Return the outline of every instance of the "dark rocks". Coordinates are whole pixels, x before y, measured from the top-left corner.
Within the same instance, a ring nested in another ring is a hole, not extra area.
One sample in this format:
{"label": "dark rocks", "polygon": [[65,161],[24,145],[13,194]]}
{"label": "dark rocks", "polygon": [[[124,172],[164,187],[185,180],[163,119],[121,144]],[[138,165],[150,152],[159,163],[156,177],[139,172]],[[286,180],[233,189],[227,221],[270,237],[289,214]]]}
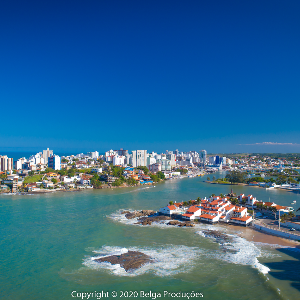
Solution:
{"label": "dark rocks", "polygon": [[193,226],[195,225],[190,222],[182,222],[175,220],[173,220],[167,223],[167,225],[169,225],[181,227],[195,227]]}
{"label": "dark rocks", "polygon": [[176,220],[173,220],[169,222],[168,221],[167,225],[177,226],[177,225],[181,224],[181,222]]}
{"label": "dark rocks", "polygon": [[112,264],[118,264],[123,268],[124,268],[126,272],[140,268],[142,266],[147,263],[151,263],[153,259],[149,256],[141,252],[135,251],[129,251],[126,253],[124,253],[120,255],[116,255],[108,256],[96,259],[95,260],[95,261],[100,262],[108,262]]}
{"label": "dark rocks", "polygon": [[151,225],[153,221],[154,222],[160,222],[166,220],[170,220],[171,218],[167,216],[163,215],[157,215],[159,216],[154,216],[150,217],[148,216],[139,218],[137,224],[146,225]]}
{"label": "dark rocks", "polygon": [[214,238],[216,241],[217,242],[221,244],[225,243],[229,243],[233,241],[233,238],[230,236],[221,232],[214,230],[203,230],[204,235],[208,237]]}
{"label": "dark rocks", "polygon": [[125,214],[125,216],[127,219],[131,219],[139,217],[147,216],[155,214],[157,212],[150,210],[143,210],[141,211],[135,211],[131,212],[127,211],[124,211],[120,214]]}

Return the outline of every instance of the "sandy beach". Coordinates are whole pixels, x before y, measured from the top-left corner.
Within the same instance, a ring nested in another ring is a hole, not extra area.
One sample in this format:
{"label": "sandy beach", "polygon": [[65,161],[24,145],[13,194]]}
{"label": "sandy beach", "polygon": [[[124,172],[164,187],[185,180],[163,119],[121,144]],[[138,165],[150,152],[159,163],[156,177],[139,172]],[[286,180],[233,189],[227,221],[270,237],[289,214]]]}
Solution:
{"label": "sandy beach", "polygon": [[239,226],[239,227],[232,225],[226,225],[231,229],[239,231],[240,233],[239,235],[249,241],[257,242],[261,243],[291,247],[295,247],[300,248],[300,243],[296,241],[286,239],[268,234],[266,233],[260,232],[250,227],[243,227]]}

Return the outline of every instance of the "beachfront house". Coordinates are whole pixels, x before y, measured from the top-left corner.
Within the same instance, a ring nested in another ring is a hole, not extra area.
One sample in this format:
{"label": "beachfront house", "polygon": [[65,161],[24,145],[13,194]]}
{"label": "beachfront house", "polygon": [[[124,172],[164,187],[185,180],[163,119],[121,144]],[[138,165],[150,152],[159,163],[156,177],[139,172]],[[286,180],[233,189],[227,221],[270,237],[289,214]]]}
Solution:
{"label": "beachfront house", "polygon": [[183,214],[182,215],[182,219],[187,220],[193,220],[197,218],[198,220],[201,213],[201,208],[198,206],[192,205],[194,206],[192,206]]}
{"label": "beachfront house", "polygon": [[178,213],[179,211],[179,209],[174,205],[171,205],[164,207],[159,210],[159,213],[166,215],[170,215],[169,216],[175,213]]}

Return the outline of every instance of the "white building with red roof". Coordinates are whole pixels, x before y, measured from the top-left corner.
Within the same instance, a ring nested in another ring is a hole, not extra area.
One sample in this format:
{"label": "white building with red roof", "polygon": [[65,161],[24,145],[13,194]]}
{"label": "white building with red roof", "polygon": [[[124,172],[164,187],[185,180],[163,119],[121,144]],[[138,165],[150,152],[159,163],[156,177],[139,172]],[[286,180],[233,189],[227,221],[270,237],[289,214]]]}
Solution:
{"label": "white building with red roof", "polygon": [[197,218],[201,215],[201,208],[198,206],[192,205],[194,206],[191,206],[183,215],[182,213],[182,218],[186,220],[193,220]]}
{"label": "white building with red roof", "polygon": [[179,209],[174,205],[170,205],[165,207],[164,207],[159,210],[160,213],[167,215],[173,215],[171,214],[175,213],[179,212]]}

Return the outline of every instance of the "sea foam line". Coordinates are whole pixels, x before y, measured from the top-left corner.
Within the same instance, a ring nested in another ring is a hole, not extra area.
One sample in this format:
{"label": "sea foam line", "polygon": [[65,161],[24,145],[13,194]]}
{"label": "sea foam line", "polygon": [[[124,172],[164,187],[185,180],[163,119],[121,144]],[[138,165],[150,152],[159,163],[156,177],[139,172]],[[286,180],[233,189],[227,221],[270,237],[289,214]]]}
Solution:
{"label": "sea foam line", "polygon": [[[145,248],[131,247],[127,248],[107,246],[103,246],[101,249],[93,251],[96,256],[89,256],[84,259],[83,264],[87,267],[96,270],[107,270],[111,273],[117,276],[135,276],[142,275],[146,273],[152,273],[160,277],[176,275],[176,274],[189,271],[194,265],[196,258],[200,255],[201,251],[197,247],[177,246],[171,245],[159,248]],[[150,263],[148,263],[135,270],[128,272],[118,264],[114,265],[106,262],[100,262],[94,261],[98,258],[114,255],[120,255],[129,251],[139,251],[149,256],[154,260]]]}
{"label": "sea foam line", "polygon": [[262,257],[262,252],[254,243],[250,242],[245,239],[241,237],[229,234],[225,234],[230,238],[230,241],[221,241],[217,239],[211,235],[204,233],[200,231],[196,233],[210,239],[216,242],[219,242],[220,246],[222,247],[223,251],[217,251],[214,256],[218,259],[231,263],[242,265],[248,265],[259,270],[261,273],[266,274],[271,270],[262,264],[258,261],[258,257]]}

